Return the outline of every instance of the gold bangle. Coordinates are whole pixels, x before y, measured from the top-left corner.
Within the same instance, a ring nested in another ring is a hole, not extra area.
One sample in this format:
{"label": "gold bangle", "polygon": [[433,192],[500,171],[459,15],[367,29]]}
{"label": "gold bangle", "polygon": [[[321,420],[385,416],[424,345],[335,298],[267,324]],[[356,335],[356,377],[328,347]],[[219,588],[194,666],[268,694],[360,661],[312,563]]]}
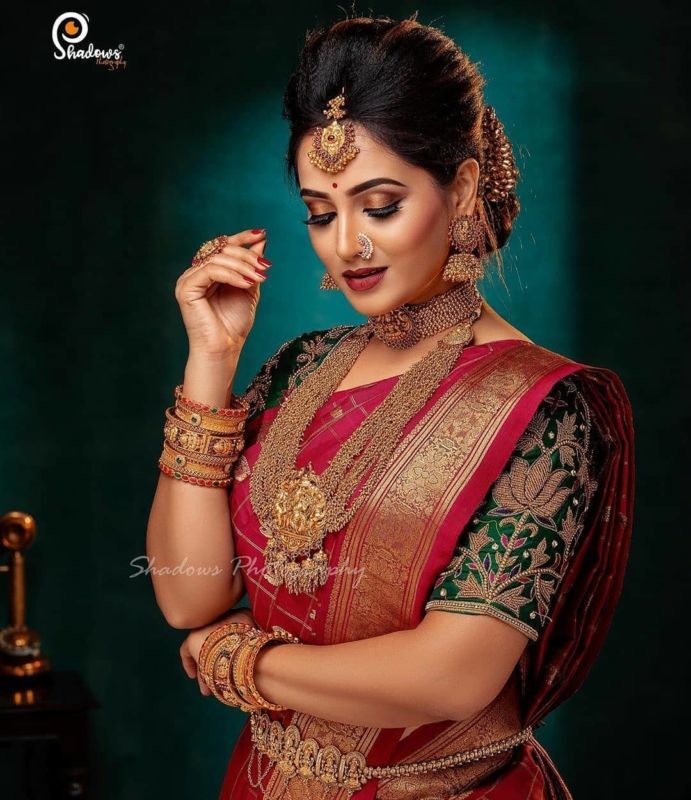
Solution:
{"label": "gold bangle", "polygon": [[172,444],[165,438],[163,444],[168,450],[171,457],[174,458],[176,454],[184,457],[179,459],[181,467],[185,465],[185,461],[191,461],[196,464],[205,465],[209,468],[215,467],[221,470],[225,470],[227,464],[231,464],[238,459],[244,447],[244,440],[240,439],[236,445],[236,451],[226,456],[208,456],[201,453],[196,453],[192,450],[185,450]]}
{"label": "gold bangle", "polygon": [[247,416],[226,418],[203,413],[186,407],[177,402],[172,408],[175,413],[175,417],[193,426],[218,433],[226,434],[243,433]]}
{"label": "gold bangle", "polygon": [[249,710],[257,710],[261,708],[279,711],[287,709],[283,706],[270,702],[259,693],[254,681],[254,668],[257,656],[261,648],[270,642],[281,640],[285,643],[299,643],[300,640],[279,626],[273,625],[271,633],[255,629],[247,633],[243,642],[238,649],[232,665],[232,678],[235,691],[242,696]]}
{"label": "gold bangle", "polygon": [[174,394],[176,403],[188,408],[204,414],[209,414],[215,416],[229,418],[245,417],[249,412],[250,407],[247,401],[243,398],[237,395],[231,393],[230,401],[231,405],[227,407],[211,406],[191,399],[182,394],[183,383],[175,387]]}
{"label": "gold bangle", "polygon": [[173,407],[169,407],[165,411],[167,422],[164,427],[164,435],[171,445],[180,449],[185,452],[193,452],[214,457],[222,457],[237,452],[239,442],[241,446],[244,438],[242,432],[235,432],[223,434],[194,426],[175,416]]}
{"label": "gold bangle", "polygon": [[233,659],[244,636],[240,633],[226,633],[219,641],[210,647],[207,661],[209,665],[204,679],[214,695],[220,702],[234,707],[241,708],[243,702],[241,697],[237,694],[228,679],[231,673]]}
{"label": "gold bangle", "polygon": [[237,461],[240,454],[236,453],[231,456],[225,456],[222,458],[215,458],[212,456],[205,456],[194,453],[189,453],[172,446],[169,441],[163,441],[163,451],[166,455],[166,461],[170,466],[183,467],[205,474],[225,475],[226,478],[230,474],[232,465]]}
{"label": "gold bangle", "polygon": [[209,464],[171,448],[168,443],[164,442],[160,460],[170,468],[179,471],[180,473],[208,479],[216,479],[223,480],[231,477],[232,467],[238,456],[226,459],[222,463]]}
{"label": "gold bangle", "polygon": [[[204,681],[218,700],[225,704],[240,707],[242,700],[233,689],[228,680],[223,681],[222,675],[216,676],[217,668],[228,669],[226,676],[230,675],[231,662],[239,646],[244,640],[244,634],[253,628],[247,623],[228,623],[220,626],[212,631],[203,642],[198,657],[198,669]],[[219,663],[223,658],[225,665]]]}

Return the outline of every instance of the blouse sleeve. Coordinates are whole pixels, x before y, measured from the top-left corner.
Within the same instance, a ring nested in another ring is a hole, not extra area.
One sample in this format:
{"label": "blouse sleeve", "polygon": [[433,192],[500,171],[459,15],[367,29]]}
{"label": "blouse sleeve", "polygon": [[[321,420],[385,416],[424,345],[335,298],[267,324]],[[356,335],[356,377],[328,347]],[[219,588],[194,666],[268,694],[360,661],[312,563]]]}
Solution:
{"label": "blouse sleeve", "polygon": [[585,515],[597,486],[595,471],[597,432],[592,423],[590,409],[573,376],[567,376],[556,384],[540,405],[516,446],[502,473],[490,489],[472,519],[461,533],[452,560],[439,575],[425,605],[425,610],[436,609],[453,612],[491,615],[517,628],[534,641],[550,618],[549,612],[566,567],[578,544]]}
{"label": "blouse sleeve", "polygon": [[271,390],[281,364],[286,360],[286,356],[295,346],[302,336],[296,336],[280,345],[271,356],[266,359],[258,371],[250,381],[244,391],[238,396],[249,404],[249,412],[248,421],[266,408],[271,394]]}

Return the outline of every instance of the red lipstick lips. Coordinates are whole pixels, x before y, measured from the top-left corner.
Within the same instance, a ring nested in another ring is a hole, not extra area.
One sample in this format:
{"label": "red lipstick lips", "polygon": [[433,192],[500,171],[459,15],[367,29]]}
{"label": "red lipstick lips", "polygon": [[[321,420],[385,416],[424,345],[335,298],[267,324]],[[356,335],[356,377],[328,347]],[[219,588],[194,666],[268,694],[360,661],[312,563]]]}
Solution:
{"label": "red lipstick lips", "polygon": [[386,266],[383,267],[366,267],[346,270],[342,274],[349,287],[355,291],[365,291],[374,287],[380,282],[387,268]]}

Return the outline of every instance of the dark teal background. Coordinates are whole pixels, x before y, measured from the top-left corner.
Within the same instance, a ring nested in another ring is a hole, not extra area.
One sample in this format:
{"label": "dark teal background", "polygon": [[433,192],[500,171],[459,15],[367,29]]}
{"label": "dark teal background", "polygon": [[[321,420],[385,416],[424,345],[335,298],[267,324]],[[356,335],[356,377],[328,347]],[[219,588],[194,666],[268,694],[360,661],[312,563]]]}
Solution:
{"label": "dark teal background", "polygon": [[[210,2],[164,12],[99,3],[85,7],[95,47],[125,44],[126,69],[112,72],[94,64],[53,60],[52,20],[67,7],[23,9],[21,20],[6,20],[4,35],[3,212],[0,353],[2,359],[0,513],[17,508],[36,516],[39,536],[28,554],[29,616],[56,668],[80,670],[103,705],[94,716],[100,798],[215,798],[243,715],[201,696],[182,671],[177,651],[185,633],[168,627],[155,603],[149,577],[132,577],[144,560],[146,522],[158,474],[164,411],[185,368],[186,336],[172,291],[201,241],[253,226],[268,228],[267,255],[273,262],[236,384],[243,387],[270,351],[296,333],[360,319],[341,296],[318,290],[322,268],[308,242],[303,207],[282,174],[287,128],[280,116],[281,94],[309,26],[343,18],[337,2],[292,2]],[[538,732],[578,800],[687,796],[688,699],[687,578],[688,348],[689,107],[684,69],[690,16],[672,6],[577,2],[547,3],[381,2],[355,11],[404,17],[419,8],[419,21],[440,26],[481,65],[492,102],[512,139],[522,177],[519,192],[523,207],[504,255],[509,294],[496,279],[485,287],[493,307],[539,343],[583,362],[615,369],[625,382],[634,408],[637,451],[637,495],[633,547],[622,600],[601,657],[581,689]]]}

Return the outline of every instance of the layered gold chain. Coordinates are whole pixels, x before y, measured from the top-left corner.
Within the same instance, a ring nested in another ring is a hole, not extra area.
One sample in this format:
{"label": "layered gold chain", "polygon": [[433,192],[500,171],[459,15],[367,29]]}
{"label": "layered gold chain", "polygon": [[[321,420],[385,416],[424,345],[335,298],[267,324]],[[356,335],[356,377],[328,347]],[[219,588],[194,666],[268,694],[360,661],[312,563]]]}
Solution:
{"label": "layered gold chain", "polygon": [[[425,404],[456,363],[463,349],[472,339],[472,324],[481,314],[482,300],[478,293],[476,307],[463,319],[457,319],[453,330],[437,342],[434,349],[400,376],[392,391],[346,440],[321,474],[316,476],[311,463],[297,470],[295,464],[304,432],[313,418],[348,373],[373,334],[369,323],[356,327],[335,345],[316,369],[285,398],[264,439],[250,479],[251,500],[262,532],[268,539],[264,552],[266,579],[275,585],[285,584],[290,593],[309,592],[324,584],[328,576],[328,558],[321,546],[326,533],[341,530],[358,510],[384,471],[407,423]],[[352,495],[361,486],[357,498]],[[300,563],[298,556],[306,556]]]}

